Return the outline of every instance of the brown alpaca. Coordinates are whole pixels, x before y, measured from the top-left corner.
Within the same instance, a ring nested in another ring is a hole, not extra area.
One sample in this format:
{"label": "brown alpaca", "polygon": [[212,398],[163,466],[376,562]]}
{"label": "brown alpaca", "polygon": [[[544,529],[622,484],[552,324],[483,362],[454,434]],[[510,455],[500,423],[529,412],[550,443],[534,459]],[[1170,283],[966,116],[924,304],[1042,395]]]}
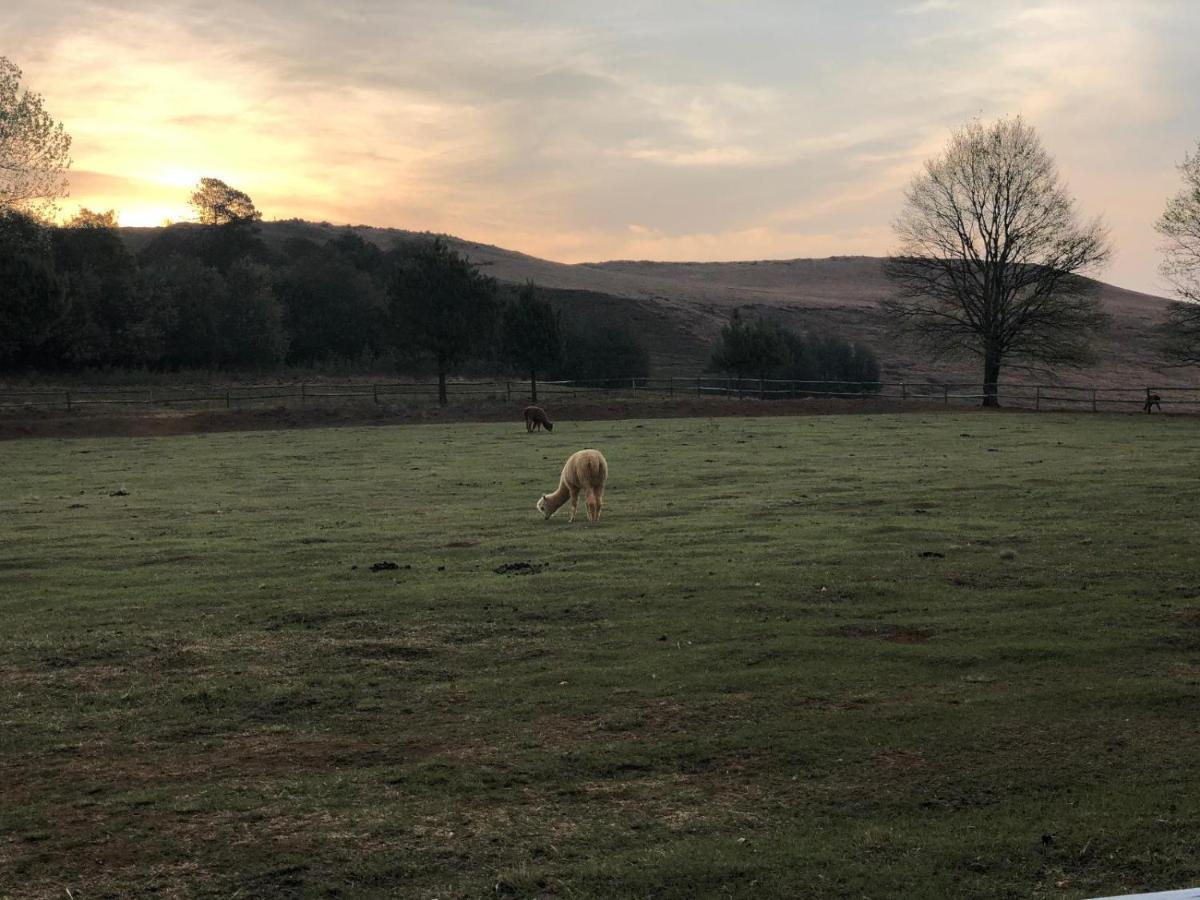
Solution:
{"label": "brown alpaca", "polygon": [[552,493],[541,497],[535,506],[548,520],[569,498],[571,506],[569,522],[573,522],[576,516],[578,495],[582,492],[586,492],[587,513],[589,521],[596,522],[600,519],[604,489],[608,472],[607,462],[600,450],[584,449],[571,455],[563,467],[558,488]]}
{"label": "brown alpaca", "polygon": [[1152,407],[1157,407],[1161,413],[1162,409],[1161,404],[1161,396],[1155,393],[1148,393],[1144,406],[1144,411],[1149,414],[1151,411]]}
{"label": "brown alpaca", "polygon": [[541,407],[535,406],[529,406],[524,409],[524,417],[527,433],[544,426],[547,431],[553,431],[553,424],[548,418],[545,412]]}

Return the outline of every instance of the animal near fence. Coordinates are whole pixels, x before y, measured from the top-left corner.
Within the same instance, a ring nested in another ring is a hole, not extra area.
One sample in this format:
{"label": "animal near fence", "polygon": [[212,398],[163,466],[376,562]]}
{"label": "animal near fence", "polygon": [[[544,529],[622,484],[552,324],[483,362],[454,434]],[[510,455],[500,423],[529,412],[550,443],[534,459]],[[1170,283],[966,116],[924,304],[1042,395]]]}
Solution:
{"label": "animal near fence", "polygon": [[[359,404],[400,405],[426,404],[437,399],[437,382],[406,381],[353,383],[332,382],[267,385],[31,388],[27,390],[0,389],[0,410],[55,410],[71,412],[112,407],[227,409],[327,406]],[[734,398],[763,402],[792,400],[853,402],[892,408],[979,405],[985,396],[983,384],[915,379],[879,382],[768,380],[705,376],[636,377],[581,381],[538,381],[536,388],[539,402],[573,399],[634,399]],[[1038,410],[1133,411],[1200,412],[1200,386],[1157,386],[1097,387],[1089,385],[1001,383],[997,398],[1002,406]],[[447,391],[451,403],[530,401],[533,394],[528,380],[465,380],[448,382]]]}

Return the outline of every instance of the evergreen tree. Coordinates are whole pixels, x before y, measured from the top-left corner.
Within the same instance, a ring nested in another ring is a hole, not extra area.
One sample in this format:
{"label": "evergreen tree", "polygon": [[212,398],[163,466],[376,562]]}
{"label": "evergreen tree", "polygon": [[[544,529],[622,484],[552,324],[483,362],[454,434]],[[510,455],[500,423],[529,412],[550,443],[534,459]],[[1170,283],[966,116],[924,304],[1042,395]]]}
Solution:
{"label": "evergreen tree", "polygon": [[503,318],[502,349],[504,360],[516,370],[530,377],[531,401],[537,403],[537,378],[539,372],[545,373],[561,363],[562,345],[560,318],[548,302],[540,298],[532,281],[521,287],[517,300],[505,307]]}

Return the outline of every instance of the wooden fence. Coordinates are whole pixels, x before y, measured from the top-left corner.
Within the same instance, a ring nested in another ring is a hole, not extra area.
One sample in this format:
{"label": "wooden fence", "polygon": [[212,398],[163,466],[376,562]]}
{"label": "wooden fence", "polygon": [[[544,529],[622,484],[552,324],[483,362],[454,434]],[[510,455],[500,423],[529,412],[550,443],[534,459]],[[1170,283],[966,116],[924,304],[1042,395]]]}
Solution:
{"label": "wooden fence", "polygon": [[[437,382],[376,382],[368,383],[313,383],[206,387],[70,388],[52,389],[0,390],[0,409],[75,411],[107,407],[138,407],[219,409],[322,406],[355,404],[424,405],[437,400]],[[985,395],[980,383],[949,383],[929,380],[865,382],[738,379],[718,376],[673,376],[650,378],[639,377],[580,382],[564,381],[537,382],[540,403],[565,399],[674,398],[731,397],[769,402],[773,400],[851,401],[891,407],[979,405]],[[1082,385],[1013,383],[999,385],[999,402],[1004,406],[1038,410],[1135,411],[1144,409],[1149,397],[1159,396],[1163,411],[1200,412],[1200,386],[1159,386],[1097,387]],[[528,402],[530,382],[519,380],[449,381],[448,394],[451,402]]]}

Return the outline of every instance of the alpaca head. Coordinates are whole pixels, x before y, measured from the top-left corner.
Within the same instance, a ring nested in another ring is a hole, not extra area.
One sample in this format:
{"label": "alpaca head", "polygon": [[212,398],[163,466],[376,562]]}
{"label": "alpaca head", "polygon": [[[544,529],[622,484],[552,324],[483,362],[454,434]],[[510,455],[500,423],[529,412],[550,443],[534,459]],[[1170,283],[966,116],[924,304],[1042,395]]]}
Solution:
{"label": "alpaca head", "polygon": [[549,519],[553,512],[553,510],[549,509],[546,502],[546,496],[542,495],[537,502],[536,507],[539,512],[543,514],[544,519]]}
{"label": "alpaca head", "polygon": [[553,423],[547,420],[544,424],[545,429],[552,432],[553,428]]}

